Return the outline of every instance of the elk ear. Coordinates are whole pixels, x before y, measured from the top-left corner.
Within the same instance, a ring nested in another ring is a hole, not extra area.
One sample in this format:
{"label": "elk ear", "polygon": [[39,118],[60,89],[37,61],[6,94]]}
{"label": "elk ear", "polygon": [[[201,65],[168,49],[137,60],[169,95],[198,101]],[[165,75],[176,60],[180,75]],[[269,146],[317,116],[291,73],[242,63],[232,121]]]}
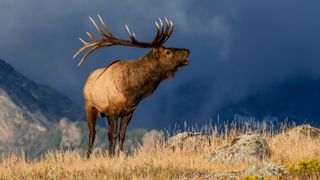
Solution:
{"label": "elk ear", "polygon": [[152,52],[153,56],[155,59],[159,59],[160,58],[160,54],[159,49],[156,48],[152,48]]}

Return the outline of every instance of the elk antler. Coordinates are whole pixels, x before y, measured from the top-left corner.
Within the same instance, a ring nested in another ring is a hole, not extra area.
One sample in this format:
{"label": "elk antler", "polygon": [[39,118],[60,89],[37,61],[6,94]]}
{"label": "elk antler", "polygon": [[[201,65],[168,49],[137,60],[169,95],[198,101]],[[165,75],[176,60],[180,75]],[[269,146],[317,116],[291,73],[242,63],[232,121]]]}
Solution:
{"label": "elk antler", "polygon": [[136,36],[134,32],[130,31],[129,27],[127,25],[125,26],[131,40],[125,40],[117,38],[114,36],[105,24],[101,17],[98,15],[99,20],[102,26],[106,33],[105,34],[91,17],[89,17],[89,18],[98,32],[101,37],[98,41],[88,32],[86,33],[91,40],[91,42],[87,42],[83,40],[83,39],[79,37],[79,40],[83,43],[83,47],[82,47],[77,51],[73,57],[74,58],[80,54],[83,51],[89,48],[90,48],[84,55],[80,61],[78,65],[79,67],[83,61],[94,51],[99,48],[103,48],[108,47],[115,45],[129,46],[145,48],[159,47],[162,45],[169,39],[173,32],[173,23],[170,19],[170,22],[167,18],[163,18],[165,19],[165,29],[163,23],[163,22],[160,17],[159,19],[158,17],[160,25],[156,20],[155,23],[157,28],[157,32],[152,42],[139,42],[136,38]]}

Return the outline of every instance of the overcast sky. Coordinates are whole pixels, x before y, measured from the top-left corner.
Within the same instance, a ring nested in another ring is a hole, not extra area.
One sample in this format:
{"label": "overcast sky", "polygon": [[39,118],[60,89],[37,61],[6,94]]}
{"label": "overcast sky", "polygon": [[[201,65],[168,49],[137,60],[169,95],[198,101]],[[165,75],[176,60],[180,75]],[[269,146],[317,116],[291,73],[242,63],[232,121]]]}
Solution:
{"label": "overcast sky", "polygon": [[85,31],[96,33],[88,18],[100,14],[114,34],[123,38],[127,38],[124,25],[128,24],[135,32],[139,40],[151,40],[155,32],[154,21],[159,17],[168,17],[175,23],[175,31],[165,46],[188,48],[191,52],[190,58],[191,64],[181,70],[173,80],[163,82],[154,94],[142,102],[138,108],[131,126],[136,127],[154,127],[172,122],[181,115],[175,113],[175,109],[184,104],[191,104],[196,107],[187,112],[190,116],[183,116],[187,121],[194,122],[207,120],[213,114],[213,110],[218,109],[226,104],[239,101],[252,94],[273,84],[297,77],[305,77],[320,78],[320,72],[320,1],[278,0],[259,1],[253,0],[234,1],[230,0],[219,1],[215,0],[200,1],[166,0],[159,1],[151,0],[122,1],[98,0],[30,0],[26,1],[14,0],[0,0],[0,57],[12,65],[23,74],[37,82],[51,86],[64,93],[83,107],[82,89],[89,72],[98,67],[105,66],[117,59],[134,59],[147,53],[146,49],[115,47],[97,50],[78,69],[76,65],[80,58],[72,59],[73,55],[81,45],[78,37],[85,37]]}

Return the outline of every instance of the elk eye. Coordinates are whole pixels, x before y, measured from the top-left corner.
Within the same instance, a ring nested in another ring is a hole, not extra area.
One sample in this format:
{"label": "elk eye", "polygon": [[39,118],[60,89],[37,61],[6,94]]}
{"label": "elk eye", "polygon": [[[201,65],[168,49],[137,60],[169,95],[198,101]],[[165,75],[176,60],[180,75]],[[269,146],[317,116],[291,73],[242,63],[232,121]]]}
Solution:
{"label": "elk eye", "polygon": [[169,55],[172,53],[169,51],[167,51],[166,54]]}

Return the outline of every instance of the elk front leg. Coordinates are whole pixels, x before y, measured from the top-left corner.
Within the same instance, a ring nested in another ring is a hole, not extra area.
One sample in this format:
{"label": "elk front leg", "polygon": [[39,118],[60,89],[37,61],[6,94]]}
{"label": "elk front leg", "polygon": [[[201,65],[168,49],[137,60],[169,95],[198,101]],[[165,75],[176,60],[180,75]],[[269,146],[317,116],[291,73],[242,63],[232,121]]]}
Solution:
{"label": "elk front leg", "polygon": [[90,158],[92,151],[93,146],[95,139],[95,126],[96,122],[97,114],[96,110],[92,107],[90,106],[86,106],[86,112],[87,120],[89,131],[89,140],[87,154],[87,158]]}
{"label": "elk front leg", "polygon": [[108,131],[109,147],[109,154],[110,156],[114,156],[115,154],[115,146],[117,138],[117,134],[118,124],[117,119],[118,121],[118,117],[114,115],[110,115],[108,118]]}
{"label": "elk front leg", "polygon": [[120,151],[123,151],[123,147],[125,136],[127,126],[129,123],[132,117],[132,114],[134,113],[132,113],[128,115],[123,117],[121,121],[120,128],[119,144],[119,147]]}

